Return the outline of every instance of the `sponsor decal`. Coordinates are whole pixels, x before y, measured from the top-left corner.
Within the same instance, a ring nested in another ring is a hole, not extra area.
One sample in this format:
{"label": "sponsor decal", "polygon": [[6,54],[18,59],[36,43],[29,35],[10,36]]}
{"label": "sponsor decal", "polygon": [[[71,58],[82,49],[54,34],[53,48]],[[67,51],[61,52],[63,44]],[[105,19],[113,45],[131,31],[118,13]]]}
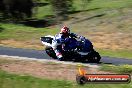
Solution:
{"label": "sponsor decal", "polygon": [[87,74],[85,70],[83,68],[79,67],[78,72],[79,70],[79,74],[76,75],[76,81],[78,84],[93,83],[101,83],[99,84],[106,83],[115,83],[119,84],[122,83],[120,84],[126,83],[130,83],[131,79],[131,75],[127,74]]}

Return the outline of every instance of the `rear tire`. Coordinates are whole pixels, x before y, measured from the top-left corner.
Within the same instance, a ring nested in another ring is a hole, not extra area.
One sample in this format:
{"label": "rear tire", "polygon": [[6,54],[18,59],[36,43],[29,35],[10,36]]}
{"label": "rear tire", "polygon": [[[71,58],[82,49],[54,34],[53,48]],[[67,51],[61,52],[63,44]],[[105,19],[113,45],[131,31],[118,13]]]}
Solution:
{"label": "rear tire", "polygon": [[99,63],[101,58],[101,57],[98,52],[94,51],[92,53],[91,52],[89,56],[88,54],[88,62],[97,63]]}
{"label": "rear tire", "polygon": [[98,52],[95,51],[93,54],[93,60],[95,63],[99,63],[101,58],[101,57]]}

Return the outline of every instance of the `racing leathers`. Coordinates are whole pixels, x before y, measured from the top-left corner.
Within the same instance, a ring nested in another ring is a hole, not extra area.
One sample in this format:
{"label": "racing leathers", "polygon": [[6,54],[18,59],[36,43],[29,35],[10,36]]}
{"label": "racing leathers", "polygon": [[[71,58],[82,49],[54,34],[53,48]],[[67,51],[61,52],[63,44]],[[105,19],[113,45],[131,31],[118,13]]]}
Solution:
{"label": "racing leathers", "polygon": [[65,39],[71,37],[77,37],[77,35],[73,33],[71,33],[66,36],[60,33],[56,35],[55,34],[55,39],[52,40],[52,47],[58,59],[59,60],[63,60],[64,59],[62,53],[62,47],[64,43],[65,45]]}

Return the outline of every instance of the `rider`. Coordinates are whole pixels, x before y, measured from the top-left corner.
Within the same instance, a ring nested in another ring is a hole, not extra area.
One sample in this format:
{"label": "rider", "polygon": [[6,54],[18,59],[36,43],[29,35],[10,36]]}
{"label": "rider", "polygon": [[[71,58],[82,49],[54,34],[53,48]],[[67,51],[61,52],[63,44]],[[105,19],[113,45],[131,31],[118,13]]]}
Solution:
{"label": "rider", "polygon": [[66,26],[63,26],[61,29],[60,33],[56,35],[54,40],[52,42],[52,47],[55,52],[56,55],[59,60],[63,60],[63,56],[61,52],[61,51],[58,46],[62,45],[63,44],[64,44],[66,38],[69,38],[69,36],[73,36],[77,37],[77,35],[73,33],[70,33],[70,29]]}

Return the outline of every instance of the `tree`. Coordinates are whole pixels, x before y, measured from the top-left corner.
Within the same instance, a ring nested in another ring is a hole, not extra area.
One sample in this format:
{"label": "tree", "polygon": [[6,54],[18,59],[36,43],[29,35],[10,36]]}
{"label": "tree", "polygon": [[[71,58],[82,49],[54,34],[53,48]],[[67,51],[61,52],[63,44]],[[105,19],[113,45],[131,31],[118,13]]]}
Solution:
{"label": "tree", "polygon": [[72,0],[49,0],[52,6],[52,8],[55,14],[57,19],[59,20],[63,20],[67,19],[68,15],[68,12],[71,10],[72,6]]}
{"label": "tree", "polygon": [[5,7],[3,3],[3,0],[1,0],[0,3],[0,12],[3,13],[5,9]]}
{"label": "tree", "polygon": [[22,19],[27,17],[31,17],[32,14],[33,2],[32,0],[1,0],[0,3],[0,7],[3,9],[0,9],[3,14],[3,17],[8,18],[13,18],[14,20],[14,18],[18,19]]}
{"label": "tree", "polygon": [[82,0],[83,5],[82,3],[82,9],[85,10],[86,10],[86,8],[88,5],[92,0]]}

